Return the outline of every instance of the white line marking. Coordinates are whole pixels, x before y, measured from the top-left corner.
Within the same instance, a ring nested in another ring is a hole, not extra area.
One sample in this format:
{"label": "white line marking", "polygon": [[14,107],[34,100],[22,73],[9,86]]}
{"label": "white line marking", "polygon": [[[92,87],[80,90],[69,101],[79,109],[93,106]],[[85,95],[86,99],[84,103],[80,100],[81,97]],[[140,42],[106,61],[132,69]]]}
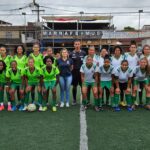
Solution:
{"label": "white line marking", "polygon": [[[88,150],[88,144],[87,129],[86,114],[86,112],[82,110],[82,105],[81,103],[80,110],[80,150]],[[82,93],[81,95],[81,98],[80,99],[82,103]]]}

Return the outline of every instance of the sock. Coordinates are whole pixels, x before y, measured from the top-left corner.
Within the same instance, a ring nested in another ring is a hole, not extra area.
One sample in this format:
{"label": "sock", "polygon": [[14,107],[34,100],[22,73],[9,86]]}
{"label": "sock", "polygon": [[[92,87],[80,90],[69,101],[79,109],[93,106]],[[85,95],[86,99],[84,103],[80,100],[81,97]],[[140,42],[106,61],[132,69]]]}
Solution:
{"label": "sock", "polygon": [[146,97],[146,105],[150,105],[150,97]]}
{"label": "sock", "polygon": [[125,94],[126,100],[128,106],[131,106],[132,104],[131,94]]}
{"label": "sock", "polygon": [[82,105],[84,105],[84,107],[87,103],[86,99],[83,99],[82,101]]}
{"label": "sock", "polygon": [[136,96],[132,96],[132,103],[133,105],[136,100]]}
{"label": "sock", "polygon": [[94,98],[94,106],[99,106],[98,99],[96,98]]}
{"label": "sock", "polygon": [[111,106],[114,107],[115,107],[114,98],[115,97],[111,97]]}
{"label": "sock", "polygon": [[10,96],[9,92],[6,92],[7,100],[9,103],[10,101]]}
{"label": "sock", "polygon": [[53,99],[52,102],[52,106],[55,107],[56,105],[56,99]]}
{"label": "sock", "polygon": [[0,90],[0,103],[2,103],[4,99],[4,91]]}
{"label": "sock", "polygon": [[102,98],[98,98],[98,106],[101,107],[102,107]]}
{"label": "sock", "polygon": [[116,108],[117,107],[119,106],[119,94],[115,94],[114,103]]}
{"label": "sock", "polygon": [[41,106],[42,104],[42,96],[41,92],[38,92],[38,101]]}
{"label": "sock", "polygon": [[11,102],[12,106],[16,106],[16,104],[15,100],[11,100]]}
{"label": "sock", "polygon": [[25,96],[24,104],[25,103],[27,105],[28,105],[29,97],[30,92],[27,92]]}
{"label": "sock", "polygon": [[87,102],[90,102],[90,92],[88,92],[87,95]]}

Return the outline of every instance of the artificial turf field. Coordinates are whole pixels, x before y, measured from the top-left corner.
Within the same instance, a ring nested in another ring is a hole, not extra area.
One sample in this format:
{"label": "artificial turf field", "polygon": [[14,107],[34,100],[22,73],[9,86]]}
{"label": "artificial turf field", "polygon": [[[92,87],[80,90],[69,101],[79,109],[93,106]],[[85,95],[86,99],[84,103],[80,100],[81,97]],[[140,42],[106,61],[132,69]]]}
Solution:
{"label": "artificial turf field", "polygon": [[[80,105],[76,106],[71,106],[69,109],[65,108],[62,109],[58,108],[58,111],[54,113],[50,110],[46,112],[35,112],[31,113],[27,112],[8,112],[6,111],[0,112],[0,150],[79,150],[80,138]],[[133,112],[128,112],[124,109],[120,112],[114,112],[110,109],[106,109],[101,112],[96,112],[90,107],[86,112],[87,127],[88,145],[88,150],[150,150],[150,112],[142,108],[139,109]]]}

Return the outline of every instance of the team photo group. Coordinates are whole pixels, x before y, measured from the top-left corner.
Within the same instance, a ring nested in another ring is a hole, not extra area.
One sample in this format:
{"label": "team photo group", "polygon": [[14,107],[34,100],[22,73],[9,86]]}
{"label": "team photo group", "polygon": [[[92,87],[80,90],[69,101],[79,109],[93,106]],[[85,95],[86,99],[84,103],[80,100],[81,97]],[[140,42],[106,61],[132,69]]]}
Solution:
{"label": "team photo group", "polygon": [[34,111],[37,107],[39,111],[47,111],[49,107],[47,106],[50,98],[50,103],[52,111],[55,112],[60,108],[74,106],[81,102],[80,101],[78,94],[81,93],[81,100],[82,110],[85,111],[91,104],[93,109],[98,112],[104,109],[104,104],[110,107],[115,111],[119,111],[124,108],[131,112],[138,107],[143,107],[148,110],[150,110],[150,70],[149,66],[150,62],[150,45],[144,45],[142,49],[142,53],[138,56],[136,42],[132,41],[129,47],[128,52],[124,52],[121,46],[114,46],[111,52],[107,49],[103,48],[99,51],[92,45],[88,47],[88,51],[84,52],[81,47],[81,42],[77,39],[74,43],[74,50],[71,52],[64,48],[56,56],[51,47],[47,47],[44,53],[40,53],[40,45],[37,43],[33,44],[32,51],[28,56],[25,54],[25,50],[23,46],[17,46],[15,50],[14,56],[8,55],[7,47],[3,45],[0,48],[0,111],[6,110],[11,111]]}

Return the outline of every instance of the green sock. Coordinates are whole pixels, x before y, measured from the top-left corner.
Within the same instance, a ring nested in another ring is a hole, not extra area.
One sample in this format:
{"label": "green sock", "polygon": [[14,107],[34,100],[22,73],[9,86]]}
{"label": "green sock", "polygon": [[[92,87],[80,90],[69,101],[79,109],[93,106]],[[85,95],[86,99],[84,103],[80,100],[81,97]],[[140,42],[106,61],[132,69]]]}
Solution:
{"label": "green sock", "polygon": [[38,101],[41,106],[42,104],[42,96],[41,92],[38,92]]}
{"label": "green sock", "polygon": [[11,105],[13,106],[17,105],[16,104],[15,100],[11,100]]}
{"label": "green sock", "polygon": [[87,102],[90,102],[90,92],[88,92],[87,95]]}
{"label": "green sock", "polygon": [[150,97],[146,97],[146,105],[150,105]]}
{"label": "green sock", "polygon": [[115,94],[114,103],[115,107],[118,107],[119,105],[119,94]]}
{"label": "green sock", "polygon": [[25,96],[24,104],[25,103],[27,106],[29,101],[29,96],[30,92],[27,92]]}
{"label": "green sock", "polygon": [[83,99],[82,101],[82,105],[84,105],[84,107],[87,103],[86,99]]}
{"label": "green sock", "polygon": [[0,93],[0,102],[1,104],[4,100],[4,91],[1,90]]}
{"label": "green sock", "polygon": [[131,94],[125,94],[127,105],[127,106],[131,106],[132,104]]}
{"label": "green sock", "polygon": [[102,107],[102,98],[98,98],[98,106]]}
{"label": "green sock", "polygon": [[94,98],[94,106],[99,106],[98,99],[96,98]]}
{"label": "green sock", "polygon": [[111,97],[111,106],[114,107],[115,107],[114,98],[115,97]]}
{"label": "green sock", "polygon": [[132,96],[132,103],[133,105],[136,100],[136,96]]}
{"label": "green sock", "polygon": [[52,102],[52,106],[55,107],[56,105],[56,99],[53,99]]}

